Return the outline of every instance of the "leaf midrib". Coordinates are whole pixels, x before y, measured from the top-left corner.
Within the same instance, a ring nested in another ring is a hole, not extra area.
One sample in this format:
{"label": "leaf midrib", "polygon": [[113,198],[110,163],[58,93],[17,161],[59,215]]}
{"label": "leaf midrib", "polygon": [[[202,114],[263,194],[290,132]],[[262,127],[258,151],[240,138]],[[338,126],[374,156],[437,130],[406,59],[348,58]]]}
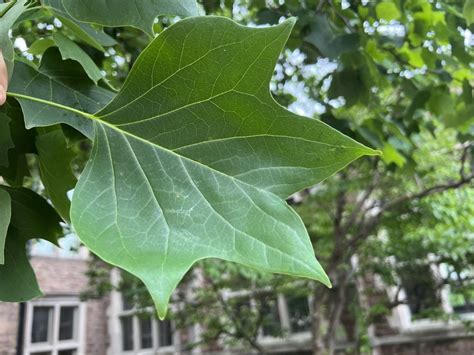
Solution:
{"label": "leaf midrib", "polygon": [[[7,93],[12,96],[30,100],[53,106],[79,114],[86,118],[108,127],[116,131],[126,137],[130,137],[139,141],[145,144],[150,145],[158,149],[166,152],[176,157],[181,160],[185,160],[202,167],[226,178],[249,187],[257,190],[263,193],[272,195],[280,200],[278,196],[271,192],[250,184],[246,182],[224,173],[200,162],[179,154],[165,147],[159,145],[153,142],[148,141],[145,139],[123,130],[107,122],[100,119],[94,115],[77,110],[67,106],[25,95],[21,95],[14,93]],[[290,258],[302,263],[308,270],[315,271],[307,265],[285,253],[279,251],[284,255],[290,256]],[[254,238],[252,238],[270,248],[272,247]]]}

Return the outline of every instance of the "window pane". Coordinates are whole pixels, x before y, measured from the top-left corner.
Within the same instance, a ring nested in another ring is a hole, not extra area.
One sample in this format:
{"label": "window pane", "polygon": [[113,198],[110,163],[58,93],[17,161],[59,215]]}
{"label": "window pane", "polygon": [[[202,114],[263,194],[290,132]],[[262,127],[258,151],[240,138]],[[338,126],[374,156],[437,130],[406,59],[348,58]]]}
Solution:
{"label": "window pane", "polygon": [[291,296],[286,298],[287,300],[288,311],[290,320],[291,331],[294,333],[307,331],[310,330],[311,321],[308,300],[306,296],[292,297]]}
{"label": "window pane", "polygon": [[151,318],[140,318],[139,322],[140,326],[141,349],[148,349],[153,347],[152,328],[152,322]]}
{"label": "window pane", "polygon": [[277,336],[281,335],[281,326],[278,305],[276,298],[266,296],[261,301],[261,305],[262,309],[261,310],[263,318],[262,321],[262,327],[263,335],[268,336]]}
{"label": "window pane", "polygon": [[77,355],[77,349],[67,349],[69,350],[64,350],[58,351],[58,355]]}
{"label": "window pane", "polygon": [[52,355],[52,353],[50,352],[34,352],[36,353],[31,353],[31,355]]}
{"label": "window pane", "polygon": [[126,311],[126,310],[130,310],[134,308],[133,301],[133,299],[129,296],[128,296],[123,293],[121,294],[122,304],[122,309]]}
{"label": "window pane", "polygon": [[33,307],[33,318],[31,334],[31,342],[34,343],[47,342],[50,338],[50,322],[51,322],[53,307]]}
{"label": "window pane", "polygon": [[122,317],[121,319],[122,333],[122,346],[124,351],[132,350],[134,349],[133,332],[133,317]]}
{"label": "window pane", "polygon": [[401,267],[398,272],[402,282],[402,285],[406,293],[408,302],[413,318],[416,319],[429,317],[431,312],[438,310],[440,307],[440,301],[438,297],[438,288],[429,265],[425,265],[406,265]]}
{"label": "window pane", "polygon": [[71,307],[61,307],[60,312],[59,336],[59,340],[67,340],[74,339],[75,320],[77,312],[78,307]]}
{"label": "window pane", "polygon": [[172,321],[166,320],[162,321],[158,321],[159,348],[160,347],[172,346],[173,344],[173,332],[171,322]]}

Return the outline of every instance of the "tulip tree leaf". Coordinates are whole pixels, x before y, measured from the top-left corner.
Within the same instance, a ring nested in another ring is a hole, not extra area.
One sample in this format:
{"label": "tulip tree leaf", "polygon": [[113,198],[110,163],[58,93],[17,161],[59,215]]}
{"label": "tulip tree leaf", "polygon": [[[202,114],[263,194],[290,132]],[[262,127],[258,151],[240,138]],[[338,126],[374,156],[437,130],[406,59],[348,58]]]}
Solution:
{"label": "tulip tree leaf", "polygon": [[[66,138],[60,126],[56,126],[46,128],[39,128],[36,143],[41,179],[45,187],[47,195],[58,212],[64,220],[69,221],[69,217],[70,201],[67,195],[68,191],[72,190],[77,182],[71,168],[71,162],[76,155],[67,145]],[[61,154],[56,153],[61,151]]]}
{"label": "tulip tree leaf", "polygon": [[13,3],[0,4],[0,48],[7,66],[9,78],[11,77],[13,71],[14,61],[14,49],[11,41],[8,34],[10,29],[16,21],[26,9],[27,4],[27,0],[19,0]]}
{"label": "tulip tree leaf", "polygon": [[49,48],[55,45],[55,41],[51,38],[40,38],[31,45],[28,50],[29,53],[35,55],[41,55]]}
{"label": "tulip tree leaf", "polygon": [[5,302],[23,302],[42,295],[37,283],[34,272],[28,260],[25,247],[29,239],[37,238],[41,238],[57,244],[57,239],[62,234],[62,230],[59,224],[60,218],[52,207],[41,197],[29,189],[23,188],[13,188],[0,186],[0,194],[8,194],[11,200],[11,218],[6,239],[4,264],[0,266],[0,301]]}
{"label": "tulip tree leaf", "polygon": [[[12,186],[18,186],[22,185],[24,177],[30,174],[29,173],[26,158],[26,154],[35,152],[34,141],[34,132],[25,129],[22,112],[21,109],[14,99],[8,99],[6,103],[0,107],[0,121],[9,121],[6,133],[7,132],[11,140],[12,144],[9,143],[2,147],[0,149],[3,149],[9,146],[7,151],[8,161],[7,167],[0,164],[0,176]],[[6,132],[4,131],[0,131],[0,136]]]}
{"label": "tulip tree leaf", "polygon": [[85,115],[95,122],[95,140],[91,158],[75,190],[71,210],[72,223],[81,240],[95,253],[110,263],[121,267],[139,277],[147,286],[156,304],[160,317],[164,317],[170,296],[179,281],[196,261],[205,258],[219,258],[240,263],[270,272],[276,272],[315,279],[329,285],[329,280],[316,259],[308,235],[300,218],[282,199],[295,191],[323,180],[360,156],[377,154],[319,121],[295,115],[278,105],[272,98],[268,88],[274,66],[292,28],[293,19],[275,27],[260,29],[242,27],[225,18],[193,18],[179,22],[158,36],[139,57],[121,91],[109,105],[95,115]]}
{"label": "tulip tree leaf", "polygon": [[463,7],[463,15],[466,20],[467,24],[470,25],[473,23],[474,23],[474,0],[466,0]]}
{"label": "tulip tree leaf", "polygon": [[[94,85],[85,75],[83,68],[76,62],[68,60],[63,61],[59,52],[56,48],[50,48],[45,53],[42,59],[41,65],[38,69],[21,62],[17,63],[11,83],[8,91],[24,95],[30,95],[49,102],[68,106],[86,112],[94,113],[106,105],[113,97],[114,93],[101,87]],[[49,126],[60,123],[66,123],[72,126],[90,138],[92,138],[93,132],[92,122],[77,114],[73,113],[26,99],[18,98],[24,114],[26,128]]]}
{"label": "tulip tree leaf", "polygon": [[97,66],[87,53],[78,46],[75,42],[71,40],[60,32],[53,33],[54,40],[59,49],[63,60],[71,59],[78,62],[82,66],[84,70],[92,81],[97,84],[98,81],[103,78],[99,68]]}
{"label": "tulip tree leaf", "polygon": [[9,223],[10,225],[11,211],[11,202],[10,195],[6,191],[0,190],[0,265],[4,265],[4,252],[5,242],[7,234]]}
{"label": "tulip tree leaf", "polygon": [[[108,0],[62,0],[59,6],[71,17],[79,21],[84,22],[93,23],[109,27],[132,26],[142,30],[151,35],[153,34],[152,28],[155,18],[160,15],[175,15],[185,17],[198,15],[196,0],[116,0],[112,1]],[[45,5],[53,7],[58,7],[58,0],[43,0]]]}
{"label": "tulip tree leaf", "polygon": [[112,46],[117,43],[114,39],[100,30],[93,28],[90,24],[78,22],[69,15],[66,11],[61,0],[43,0],[43,6],[49,10],[71,31],[76,35],[78,39],[101,51],[104,51],[104,46]]}
{"label": "tulip tree leaf", "polygon": [[8,155],[10,149],[14,147],[14,145],[11,136],[10,129],[9,125],[11,120],[5,113],[0,112],[0,167],[8,167],[9,162]]}
{"label": "tulip tree leaf", "polygon": [[330,285],[328,278],[315,258],[309,237],[300,218],[283,200],[292,193],[321,181],[359,157],[378,153],[343,135],[320,121],[295,115],[276,103],[268,89],[274,66],[294,24],[293,19],[271,28],[245,28],[223,17],[184,19],[161,33],[138,58],[120,93],[105,108],[94,114],[82,112],[76,107],[69,107],[59,91],[43,98],[28,96],[24,87],[35,83],[37,75],[28,81],[21,77],[11,94],[19,99],[24,109],[27,102],[64,110],[79,115],[78,121],[67,120],[56,111],[53,119],[41,125],[64,122],[76,127],[81,119],[93,123],[95,134],[92,155],[76,187],[71,208],[72,223],[81,240],[97,255],[139,277],[147,286],[156,304],[160,317],[164,317],[171,294],[182,277],[198,259],[219,258],[264,270],[315,279]]}

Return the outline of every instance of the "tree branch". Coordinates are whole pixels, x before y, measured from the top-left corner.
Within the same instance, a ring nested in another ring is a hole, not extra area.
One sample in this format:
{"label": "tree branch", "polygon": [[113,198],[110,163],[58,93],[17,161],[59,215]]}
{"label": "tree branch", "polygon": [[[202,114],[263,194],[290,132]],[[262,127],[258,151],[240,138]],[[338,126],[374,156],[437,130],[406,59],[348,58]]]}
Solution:
{"label": "tree branch", "polygon": [[456,189],[468,184],[474,180],[474,174],[470,174],[472,175],[461,177],[460,180],[453,182],[436,185],[421,191],[417,193],[404,195],[394,200],[390,201],[379,207],[380,208],[377,214],[380,215],[384,212],[397,206],[410,201],[417,200],[427,197],[434,194],[443,192],[449,190]]}

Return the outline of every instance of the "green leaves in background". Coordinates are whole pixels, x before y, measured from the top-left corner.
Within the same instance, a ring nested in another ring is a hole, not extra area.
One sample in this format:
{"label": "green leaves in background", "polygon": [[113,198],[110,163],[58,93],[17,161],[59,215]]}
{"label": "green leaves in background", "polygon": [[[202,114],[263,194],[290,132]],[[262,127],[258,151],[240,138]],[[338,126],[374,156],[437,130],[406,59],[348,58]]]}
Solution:
{"label": "green leaves in background", "polygon": [[65,221],[69,221],[69,217],[70,201],[67,195],[68,191],[72,190],[76,184],[76,179],[71,168],[71,161],[75,158],[75,153],[67,145],[65,136],[60,126],[55,126],[46,128],[39,128],[36,138],[36,145],[38,157],[41,179],[45,187],[46,193],[50,199],[55,208]]}
{"label": "green leaves in background", "polygon": [[178,22],[161,34],[139,57],[122,90],[108,106],[93,116],[96,132],[92,156],[75,190],[71,213],[72,223],[82,241],[95,253],[107,261],[123,268],[142,279],[150,291],[161,317],[165,315],[170,296],[179,281],[196,261],[205,258],[219,258],[240,263],[260,269],[315,279],[329,285],[329,281],[315,257],[308,235],[299,217],[283,200],[292,193],[325,179],[358,157],[377,154],[319,121],[295,115],[278,105],[271,96],[268,86],[275,64],[295,21],[290,20],[276,27],[260,29],[242,27],[225,18],[195,18]]}
{"label": "green leaves in background", "polygon": [[389,1],[385,1],[377,4],[375,7],[376,14],[379,19],[383,19],[388,21],[395,20],[399,20],[401,17],[401,13],[398,7],[394,2]]}
{"label": "green leaves in background", "polygon": [[[34,272],[29,263],[25,249],[28,239],[41,238],[57,244],[57,240],[62,234],[62,230],[59,224],[60,218],[52,207],[41,197],[29,189],[23,188],[12,188],[4,186],[0,186],[0,196],[9,195],[9,199],[7,198],[2,201],[7,203],[11,199],[11,216],[10,225],[7,222],[8,230],[4,252],[5,256],[3,265],[0,265],[0,301],[5,302],[17,302],[26,301],[41,296],[41,292],[38,286]],[[1,225],[4,228],[3,222]]]}
{"label": "green leaves in background", "polygon": [[473,23],[474,23],[474,0],[465,0],[464,6],[463,9],[463,15],[466,20],[466,21],[469,26]]}
{"label": "green leaves in background", "polygon": [[75,42],[71,40],[60,32],[53,33],[53,38],[61,54],[62,59],[65,60],[70,59],[78,62],[82,66],[84,70],[92,81],[96,84],[102,77],[100,70],[87,53],[78,46]]}
{"label": "green leaves in background", "polygon": [[71,31],[75,34],[78,39],[87,44],[101,51],[104,51],[104,47],[115,45],[117,42],[111,37],[104,33],[104,32],[93,27],[90,24],[78,22],[69,15],[64,7],[62,0],[43,0],[42,3],[45,8],[49,10]]}
{"label": "green leaves in background", "polygon": [[4,113],[0,111],[0,167],[8,167],[9,162],[8,155],[10,149],[14,147],[14,145],[11,136],[9,123],[10,124],[11,119]]}
{"label": "green leaves in background", "polygon": [[0,107],[0,118],[1,122],[8,122],[8,125],[0,124],[5,130],[0,135],[7,137],[6,139],[12,143],[5,143],[4,147],[9,146],[9,148],[6,152],[8,157],[8,161],[5,165],[0,164],[0,175],[12,186],[22,186],[24,177],[30,174],[29,173],[26,158],[26,154],[35,152],[34,141],[34,132],[26,130],[21,109],[15,100],[9,99],[4,105]]}
{"label": "green leaves in background", "polygon": [[107,0],[63,0],[60,2],[57,0],[42,0],[45,5],[62,10],[71,17],[79,21],[97,24],[110,27],[128,26],[132,26],[142,30],[150,35],[153,35],[152,27],[156,17],[162,15],[172,15],[185,17],[198,15],[197,5],[195,0],[137,0],[133,1],[125,0],[116,0],[112,3]]}
{"label": "green leaves in background", "polygon": [[4,255],[4,251],[5,243],[7,235],[8,227],[10,223],[11,215],[11,201],[10,196],[5,190],[0,190],[0,265],[3,265],[5,260]]}
{"label": "green leaves in background", "polygon": [[[36,97],[43,100],[70,107],[86,112],[92,113],[97,111],[107,104],[113,97],[114,93],[96,85],[87,78],[81,65],[76,62],[68,60],[63,61],[60,54],[56,48],[50,48],[45,53],[42,59],[41,66],[37,69],[20,61],[17,65],[8,91],[23,95]],[[20,99],[19,99],[25,118],[25,123],[27,128],[48,126],[60,123],[67,123],[88,137],[93,138],[93,131],[92,122],[77,114],[27,99]]]}
{"label": "green leaves in background", "polygon": [[320,51],[322,55],[331,58],[336,58],[343,53],[357,50],[360,44],[359,41],[359,35],[355,33],[349,34],[340,34],[334,31],[326,16],[316,15],[311,27],[309,34],[305,37],[305,41],[315,46]]}
{"label": "green leaves in background", "polygon": [[8,70],[9,77],[10,79],[13,71],[14,61],[14,49],[8,34],[10,29],[15,22],[26,9],[27,4],[28,0],[18,0],[15,2],[0,4],[0,50],[2,51]]}

